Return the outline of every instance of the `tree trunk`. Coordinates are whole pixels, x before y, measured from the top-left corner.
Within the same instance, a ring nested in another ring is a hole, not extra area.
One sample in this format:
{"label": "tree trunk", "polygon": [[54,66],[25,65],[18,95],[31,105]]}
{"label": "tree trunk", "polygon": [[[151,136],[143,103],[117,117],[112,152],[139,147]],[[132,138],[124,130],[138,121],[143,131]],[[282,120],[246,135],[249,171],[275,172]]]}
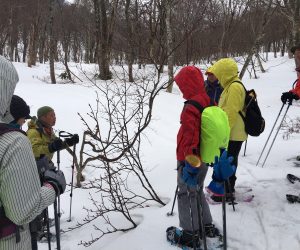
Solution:
{"label": "tree trunk", "polygon": [[10,61],[13,61],[14,59],[13,57],[14,55],[13,37],[13,8],[14,7],[10,6],[9,15],[9,22],[8,20],[9,24],[9,55]]}
{"label": "tree trunk", "polygon": [[70,70],[68,66],[68,56],[69,42],[69,38],[68,40],[65,36],[65,40],[63,44],[64,54],[64,64],[66,69],[67,77],[70,81],[74,83],[73,79],[72,79]]}
{"label": "tree trunk", "polygon": [[166,22],[167,42],[167,52],[168,72],[168,77],[169,75],[168,83],[167,92],[172,93],[173,84],[174,70],[174,62],[173,43],[173,35],[171,19],[172,11],[172,1],[170,0],[165,0],[166,18]]}
{"label": "tree trunk", "polygon": [[26,56],[28,47],[28,32],[27,28],[24,27],[22,37],[23,43],[24,45],[23,50],[22,61],[24,64],[26,60]]}
{"label": "tree trunk", "polygon": [[259,51],[256,51],[255,56],[258,62],[259,67],[262,73],[265,73],[265,70],[262,64],[259,53],[257,52]]}
{"label": "tree trunk", "polygon": [[37,30],[37,24],[36,22],[31,25],[30,33],[29,44],[29,48],[28,61],[27,63],[28,67],[35,66],[36,64],[37,57],[37,53],[36,49],[38,33]]}
{"label": "tree trunk", "polygon": [[127,28],[127,40],[129,48],[129,50],[127,53],[128,68],[128,72],[129,82],[134,82],[133,75],[133,69],[134,53],[133,34],[132,22],[130,18],[129,9],[131,0],[126,0],[125,7],[125,16]]}
{"label": "tree trunk", "polygon": [[54,10],[54,6],[55,0],[50,0],[49,5],[49,57],[50,71],[51,83],[54,84],[56,83],[55,74],[54,62],[55,60],[55,42],[53,34],[53,28]]}
{"label": "tree trunk", "polygon": [[249,66],[250,61],[251,62],[254,52],[253,50],[255,49],[252,49],[248,54],[244,64],[241,71],[239,75],[239,78],[242,79],[246,71],[248,66]]}
{"label": "tree trunk", "polygon": [[274,58],[277,58],[277,46],[275,41],[274,40],[273,44]]}
{"label": "tree trunk", "polygon": [[100,45],[97,51],[97,59],[99,67],[99,78],[103,80],[108,80],[112,78],[112,76],[109,68],[110,58],[110,52],[112,40],[112,34],[114,25],[115,17],[115,11],[118,4],[116,0],[112,2],[113,8],[110,19],[110,27],[108,27],[108,20],[107,15],[106,0],[94,0],[95,19],[96,25],[97,41],[100,41]]}

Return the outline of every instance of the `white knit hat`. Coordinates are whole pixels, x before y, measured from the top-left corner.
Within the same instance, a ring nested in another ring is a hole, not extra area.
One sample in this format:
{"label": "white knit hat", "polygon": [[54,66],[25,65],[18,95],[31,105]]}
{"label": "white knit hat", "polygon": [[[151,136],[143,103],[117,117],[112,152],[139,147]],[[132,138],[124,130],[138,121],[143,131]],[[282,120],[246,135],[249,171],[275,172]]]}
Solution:
{"label": "white knit hat", "polygon": [[19,80],[19,78],[16,70],[12,63],[8,60],[2,56],[0,56],[0,120],[4,122],[9,122],[13,120],[13,119],[9,111],[9,108],[10,104],[16,85]]}

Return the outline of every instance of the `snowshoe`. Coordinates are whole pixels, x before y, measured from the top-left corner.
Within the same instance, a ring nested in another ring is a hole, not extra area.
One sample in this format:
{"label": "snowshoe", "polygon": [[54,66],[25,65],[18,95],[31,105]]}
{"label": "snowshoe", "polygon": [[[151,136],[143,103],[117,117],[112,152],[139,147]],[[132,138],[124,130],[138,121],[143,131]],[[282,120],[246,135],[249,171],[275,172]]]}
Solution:
{"label": "snowshoe", "polygon": [[200,250],[201,242],[200,244],[198,233],[193,234],[193,232],[182,230],[173,226],[168,228],[167,227],[166,233],[167,241],[171,243],[172,245],[176,245],[183,248],[185,247],[189,248],[193,248],[195,243],[195,248]]}
{"label": "snowshoe", "polygon": [[300,182],[300,178],[292,174],[287,174],[287,178],[290,182],[294,184],[297,180],[298,181]]}
{"label": "snowshoe", "polygon": [[295,195],[287,194],[286,195],[287,200],[291,203],[300,203],[300,197]]}

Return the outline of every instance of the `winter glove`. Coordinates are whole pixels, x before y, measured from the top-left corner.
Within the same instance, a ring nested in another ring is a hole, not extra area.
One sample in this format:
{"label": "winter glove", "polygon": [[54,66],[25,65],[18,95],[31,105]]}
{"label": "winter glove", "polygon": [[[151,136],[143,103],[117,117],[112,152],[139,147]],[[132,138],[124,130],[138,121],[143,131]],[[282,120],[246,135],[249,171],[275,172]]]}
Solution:
{"label": "winter glove", "polygon": [[46,171],[44,174],[44,181],[50,184],[51,184],[55,191],[57,196],[63,193],[65,193],[64,192],[66,188],[66,182],[65,177],[62,171],[58,170],[46,170]]}
{"label": "winter glove", "polygon": [[233,157],[227,157],[227,152],[228,151],[224,150],[219,159],[216,155],[215,160],[215,162],[213,168],[214,170],[213,175],[212,177],[214,181],[221,182],[227,181],[229,177],[233,175],[235,173],[236,169],[236,167],[232,165],[233,159]]}
{"label": "winter glove", "polygon": [[201,163],[199,158],[197,156],[191,155],[186,156],[185,165],[182,171],[182,180],[190,187],[194,187],[197,185],[198,179],[198,175],[200,163]]}
{"label": "winter glove", "polygon": [[79,138],[78,134],[74,134],[72,137],[68,138],[65,139],[64,143],[68,146],[72,146],[78,143],[79,142]]}
{"label": "winter glove", "polygon": [[227,152],[228,151],[224,150],[221,155],[220,160],[216,155],[215,160],[215,162],[213,168],[214,169],[212,179],[213,179],[210,183],[207,188],[207,191],[214,194],[215,195],[220,196],[224,195],[224,181],[227,181],[229,177],[233,175],[236,171],[236,167],[232,165],[233,157],[227,157]]}
{"label": "winter glove", "polygon": [[60,139],[58,138],[56,139],[51,143],[48,145],[48,147],[50,153],[54,153],[55,152],[63,149],[64,147],[63,141]]}
{"label": "winter glove", "polygon": [[39,157],[41,158],[36,161],[36,162],[38,170],[39,173],[42,178],[43,178],[44,172],[45,174],[45,171],[49,169],[54,170],[55,168],[54,164],[50,161],[49,160],[47,156],[43,155],[42,155]]}
{"label": "winter glove", "polygon": [[295,100],[299,100],[299,96],[292,92],[284,92],[283,94],[282,92],[281,101],[285,104],[287,101],[292,102],[293,98]]}
{"label": "winter glove", "polygon": [[208,193],[210,193],[216,196],[223,196],[224,194],[224,184],[223,182],[219,182],[212,180],[208,186],[207,189]]}

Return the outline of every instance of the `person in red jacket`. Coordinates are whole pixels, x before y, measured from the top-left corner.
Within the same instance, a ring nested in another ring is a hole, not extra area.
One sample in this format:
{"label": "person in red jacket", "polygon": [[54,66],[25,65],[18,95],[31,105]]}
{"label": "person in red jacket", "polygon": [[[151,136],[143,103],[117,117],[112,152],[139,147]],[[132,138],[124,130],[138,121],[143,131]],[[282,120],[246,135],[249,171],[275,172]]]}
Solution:
{"label": "person in red jacket", "polygon": [[[178,186],[178,203],[179,223],[183,233],[179,244],[193,247],[193,237],[198,238],[199,227],[197,211],[196,186],[200,187],[200,201],[203,213],[203,220],[205,227],[205,233],[207,237],[216,237],[220,235],[219,231],[212,223],[212,217],[203,190],[204,181],[208,168],[208,167],[205,163],[201,163],[200,148],[200,137],[201,115],[199,110],[193,105],[186,104],[183,108],[180,118],[181,125],[177,137],[177,162],[178,176],[177,180]],[[174,79],[181,91],[185,100],[193,100],[198,102],[203,107],[210,105],[210,99],[206,92],[202,73],[196,66],[186,66],[180,70]],[[191,217],[193,218],[194,226],[192,226]]]}
{"label": "person in red jacket", "polygon": [[287,101],[290,102],[293,100],[299,100],[300,94],[300,76],[297,80],[296,84],[294,88],[287,92],[283,92],[281,96],[281,101],[285,104]]}
{"label": "person in red jacket", "polygon": [[300,96],[300,44],[291,48],[291,52],[292,52],[295,58],[296,68],[297,76],[298,78],[296,83],[291,90],[287,92],[283,92],[281,97],[281,101],[284,103],[288,102],[286,101],[292,102],[292,100],[299,100]]}

